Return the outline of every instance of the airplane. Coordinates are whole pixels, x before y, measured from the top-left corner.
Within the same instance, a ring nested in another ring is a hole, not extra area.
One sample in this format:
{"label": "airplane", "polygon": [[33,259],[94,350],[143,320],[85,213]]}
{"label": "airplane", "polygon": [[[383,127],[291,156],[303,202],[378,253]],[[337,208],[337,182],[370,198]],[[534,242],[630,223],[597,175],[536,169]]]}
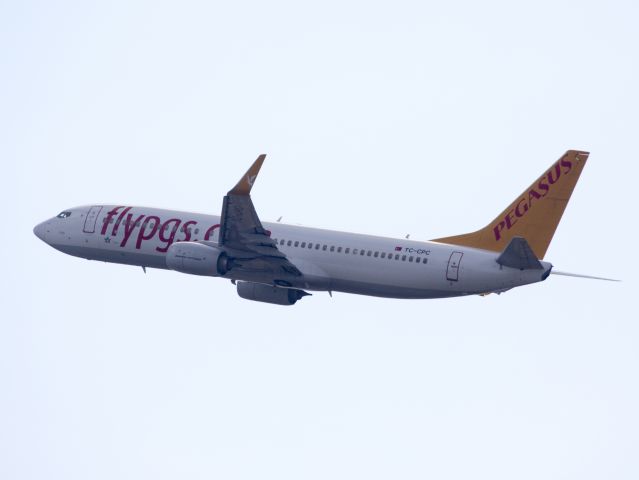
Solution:
{"label": "airplane", "polygon": [[187,274],[224,278],[236,285],[238,295],[245,299],[280,305],[292,305],[312,291],[337,292],[401,299],[424,299],[502,293],[513,288],[546,280],[551,273],[604,280],[611,279],[553,271],[553,265],[543,259],[589,155],[586,151],[569,150],[536,180],[487,226],[475,232],[424,241],[390,238],[261,221],[257,214],[250,194],[266,155],[260,155],[232,189],[224,196],[220,216],[124,205],[89,205],[68,209],[36,226],[33,232],[38,238],[61,252],[81,258],[148,268],[168,269]]}

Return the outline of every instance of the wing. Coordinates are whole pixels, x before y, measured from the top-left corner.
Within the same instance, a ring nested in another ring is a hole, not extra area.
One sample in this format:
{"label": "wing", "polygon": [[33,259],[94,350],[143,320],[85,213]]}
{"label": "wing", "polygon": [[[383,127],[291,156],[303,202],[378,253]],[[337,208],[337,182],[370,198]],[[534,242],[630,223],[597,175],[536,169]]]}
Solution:
{"label": "wing", "polygon": [[245,277],[256,278],[263,282],[284,285],[290,284],[293,279],[299,280],[302,274],[286,257],[277,247],[275,243],[270,237],[270,232],[264,229],[256,212],[250,196],[250,192],[264,160],[267,155],[261,154],[246,173],[230,191],[224,196],[220,225],[219,244],[233,260],[232,271]]}

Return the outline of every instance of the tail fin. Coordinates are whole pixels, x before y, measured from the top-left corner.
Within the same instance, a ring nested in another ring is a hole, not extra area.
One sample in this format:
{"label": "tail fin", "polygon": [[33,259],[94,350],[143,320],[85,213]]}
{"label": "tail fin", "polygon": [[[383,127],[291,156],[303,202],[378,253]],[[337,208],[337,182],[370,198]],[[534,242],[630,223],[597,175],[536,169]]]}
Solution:
{"label": "tail fin", "polygon": [[511,204],[487,226],[475,232],[432,240],[438,242],[502,252],[514,237],[524,237],[538,258],[543,259],[574,188],[590,153],[582,151],[569,150]]}

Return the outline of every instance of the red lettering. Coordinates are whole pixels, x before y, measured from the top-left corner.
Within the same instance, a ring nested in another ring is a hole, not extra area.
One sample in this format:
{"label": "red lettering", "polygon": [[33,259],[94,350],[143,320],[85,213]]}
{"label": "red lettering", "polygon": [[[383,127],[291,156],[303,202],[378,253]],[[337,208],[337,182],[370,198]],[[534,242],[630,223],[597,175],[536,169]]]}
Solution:
{"label": "red lettering", "polygon": [[509,211],[511,212],[508,212],[505,218],[505,222],[508,229],[510,229],[517,221],[517,219],[515,219],[512,217],[513,213],[513,210]]}
{"label": "red lettering", "polygon": [[553,169],[549,170],[547,176],[549,184],[551,185],[555,184],[561,175],[561,166],[559,162],[557,162],[554,166],[554,170],[555,176],[553,179]]}
{"label": "red lettering", "polygon": [[541,179],[540,180],[537,186],[539,190],[545,191],[544,192],[542,196],[543,197],[544,197],[548,194],[549,190],[549,188],[548,184],[545,183],[545,177]]}
{"label": "red lettering", "polygon": [[526,211],[531,207],[534,199],[539,199],[543,197],[534,189],[534,188],[529,191],[528,198],[528,203]]}
{"label": "red lettering", "polygon": [[215,230],[219,228],[220,226],[220,224],[215,224],[208,229],[205,234],[204,240],[207,241],[213,237]]}
{"label": "red lettering", "polygon": [[[525,198],[522,198],[518,203],[515,209],[515,215],[520,218],[528,211],[529,207],[529,206]],[[520,209],[522,206],[523,203],[523,209]]]}
{"label": "red lettering", "polygon": [[[177,218],[173,218],[168,220],[160,227],[159,232],[159,239],[166,244],[162,247],[156,247],[156,250],[160,252],[166,252],[172,243],[174,242],[175,236],[178,230],[181,220]],[[170,235],[166,238],[165,232],[170,231]]]}
{"label": "red lettering", "polygon": [[572,167],[572,163],[570,159],[566,158],[561,160],[561,166],[565,167],[566,169],[563,173],[564,175],[569,173],[571,171]]}
{"label": "red lettering", "polygon": [[[137,239],[136,245],[136,249],[140,249],[142,241],[151,239],[157,231],[160,224],[160,219],[156,216],[148,216],[144,221],[140,229]],[[149,234],[145,235],[146,230],[148,225],[153,220],[153,226]]]}
{"label": "red lettering", "polygon": [[185,233],[185,237],[184,238],[180,240],[175,240],[178,241],[190,241],[191,237],[191,229],[189,228],[191,225],[195,225],[198,223],[195,221],[192,220],[185,222],[180,229],[180,232]]}
{"label": "red lettering", "polygon": [[132,207],[127,207],[126,209],[121,212],[115,224],[112,232],[112,236],[116,236],[118,232],[119,226],[122,220],[126,214],[130,211]]}
{"label": "red lettering", "polygon": [[566,175],[572,170],[573,164],[569,158],[562,158],[552,166],[550,170],[538,181],[537,185],[532,188],[528,191],[528,198],[521,198],[516,204],[514,209],[509,211],[499,223],[493,227],[493,231],[496,242],[502,238],[502,233],[504,229],[510,230],[517,222],[519,218],[522,218],[532,207],[533,201],[543,199],[549,192],[550,186],[555,184],[560,178],[562,174]]}
{"label": "red lettering", "polygon": [[101,233],[101,235],[105,235],[109,224],[113,216],[115,216],[119,209],[124,207],[122,206],[117,206],[107,213],[107,216],[104,218]]}
{"label": "red lettering", "polygon": [[121,247],[125,246],[129,238],[135,227],[146,215],[140,215],[134,222],[132,219],[133,215],[128,213],[128,217],[124,227],[124,237],[120,245]]}
{"label": "red lettering", "polygon": [[498,242],[500,240],[501,236],[501,231],[504,229],[505,225],[505,221],[502,221],[494,227],[493,231],[494,231],[495,238]]}

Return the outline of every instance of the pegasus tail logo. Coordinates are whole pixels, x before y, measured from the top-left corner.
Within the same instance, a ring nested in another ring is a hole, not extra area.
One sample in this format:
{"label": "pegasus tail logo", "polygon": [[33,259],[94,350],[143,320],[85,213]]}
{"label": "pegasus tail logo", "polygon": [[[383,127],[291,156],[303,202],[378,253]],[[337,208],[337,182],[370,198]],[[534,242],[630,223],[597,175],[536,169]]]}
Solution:
{"label": "pegasus tail logo", "polygon": [[487,226],[475,232],[437,239],[438,242],[465,246],[499,252],[503,251],[514,237],[524,237],[534,253],[539,259],[543,259],[570,197],[590,153],[583,151],[569,150],[546,171],[496,218]]}

